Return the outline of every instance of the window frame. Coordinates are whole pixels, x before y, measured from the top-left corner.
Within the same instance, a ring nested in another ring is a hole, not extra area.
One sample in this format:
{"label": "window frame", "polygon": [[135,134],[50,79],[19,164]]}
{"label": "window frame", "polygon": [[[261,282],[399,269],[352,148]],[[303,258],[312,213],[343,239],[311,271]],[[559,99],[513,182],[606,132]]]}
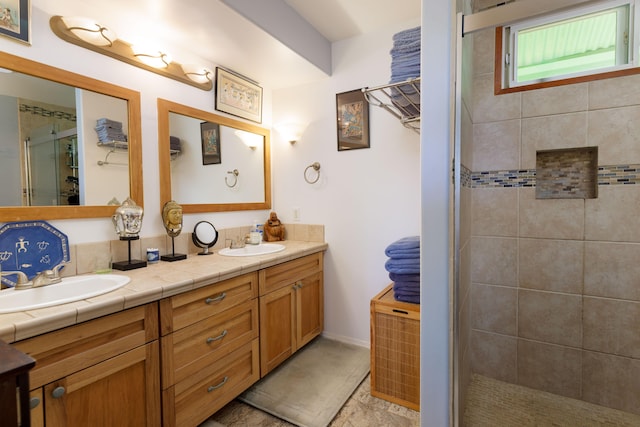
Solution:
{"label": "window frame", "polygon": [[[495,34],[494,79],[494,93],[497,95],[565,85],[638,74],[640,73],[639,54],[640,45],[639,40],[640,29],[635,23],[640,23],[640,19],[637,19],[640,7],[636,7],[636,0],[617,0],[596,3],[595,5],[577,7],[571,10],[552,14],[542,18],[538,17],[532,18],[508,25],[496,27]],[[543,22],[552,22],[582,16],[596,11],[616,8],[629,4],[629,22],[630,34],[629,61],[625,64],[620,65],[614,70],[607,68],[598,70],[584,71],[577,75],[569,77],[560,77],[549,80],[518,84],[517,86],[508,86],[509,78],[505,74],[509,71],[504,60],[506,47],[510,42],[505,35],[505,28],[517,25],[521,27],[523,23],[529,22],[531,27],[539,25]]]}

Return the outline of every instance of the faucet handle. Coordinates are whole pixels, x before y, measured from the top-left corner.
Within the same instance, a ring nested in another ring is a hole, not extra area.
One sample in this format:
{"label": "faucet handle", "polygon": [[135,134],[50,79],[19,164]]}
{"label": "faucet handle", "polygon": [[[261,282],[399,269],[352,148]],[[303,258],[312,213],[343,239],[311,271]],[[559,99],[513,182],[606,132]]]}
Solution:
{"label": "faucet handle", "polygon": [[52,268],[51,271],[53,273],[53,277],[55,278],[59,278],[60,277],[59,274],[61,270],[65,267],[65,265],[69,263],[68,261],[64,261],[60,263]]}

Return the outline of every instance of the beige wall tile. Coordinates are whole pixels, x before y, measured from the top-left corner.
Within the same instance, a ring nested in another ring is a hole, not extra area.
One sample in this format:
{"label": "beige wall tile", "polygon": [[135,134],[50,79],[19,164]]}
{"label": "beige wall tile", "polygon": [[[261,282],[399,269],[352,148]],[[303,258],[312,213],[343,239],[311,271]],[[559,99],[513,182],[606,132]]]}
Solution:
{"label": "beige wall tile", "polygon": [[472,370],[476,373],[500,380],[515,383],[517,378],[517,338],[473,330],[472,329],[471,336]]}
{"label": "beige wall tile", "polygon": [[623,299],[636,301],[640,301],[640,262],[640,245],[635,243],[586,242],[585,243],[585,256],[584,291],[585,295],[597,296]]}
{"label": "beige wall tile", "polygon": [[474,190],[463,186],[460,191],[460,240],[461,244],[469,240],[472,234],[472,199]]}
{"label": "beige wall tile", "polygon": [[517,282],[517,240],[512,238],[502,238],[474,237],[471,241],[472,258],[471,267],[471,282],[478,283],[508,286],[516,286]]}
{"label": "beige wall tile", "polygon": [[[636,185],[616,185],[614,186],[599,186],[597,199],[585,200],[585,239],[596,241],[631,242],[640,242],[640,215],[638,209],[640,205],[640,188]],[[574,212],[575,217],[579,216],[580,212]]]}
{"label": "beige wall tile", "polygon": [[640,75],[627,76],[610,79],[597,80],[589,83],[589,106],[590,110],[640,104]]}
{"label": "beige wall tile", "polygon": [[540,117],[522,119],[522,139],[521,168],[526,169],[532,169],[536,167],[536,151],[545,150],[582,147],[587,145],[587,112],[580,112],[576,113],[572,113]]}
{"label": "beige wall tile", "polygon": [[465,101],[463,104],[461,118],[461,161],[462,165],[471,170],[473,170],[473,131],[474,127],[471,120],[471,114],[467,107],[467,103]]}
{"label": "beige wall tile", "polygon": [[473,172],[516,169],[520,168],[520,120],[506,120],[502,121],[473,124],[473,164],[472,168]]}
{"label": "beige wall tile", "polygon": [[640,114],[640,106],[632,106],[601,110],[590,111],[588,122],[588,146],[598,146],[598,164],[603,165],[632,164],[640,162],[640,122],[638,118]]}
{"label": "beige wall tile", "polygon": [[520,339],[518,343],[518,384],[532,388],[549,392],[573,398],[581,398],[581,374],[582,370],[581,351],[566,347],[551,345]]}
{"label": "beige wall tile", "polygon": [[582,343],[582,297],[578,295],[571,295],[538,291],[525,290],[521,289],[518,295],[518,336],[524,338],[555,344],[580,347]]}
{"label": "beige wall tile", "polygon": [[324,226],[322,225],[309,225],[309,240],[315,242],[325,242],[324,231]]}
{"label": "beige wall tile", "polygon": [[583,399],[589,402],[633,413],[640,414],[640,360],[585,351],[583,355]]}
{"label": "beige wall tile", "polygon": [[472,328],[485,331],[515,336],[517,328],[517,319],[516,315],[517,301],[517,289],[513,288],[488,285],[472,284],[472,302],[471,306],[472,322]]}
{"label": "beige wall tile", "polygon": [[520,239],[518,252],[519,272],[518,287],[525,288],[578,294],[582,294],[583,272],[584,243],[580,241],[540,239]]}
{"label": "beige wall tile", "polygon": [[636,302],[597,298],[585,297],[583,302],[584,332],[584,345],[585,349],[640,359],[640,303]]}
{"label": "beige wall tile", "polygon": [[469,241],[461,246],[460,255],[459,282],[459,289],[458,291],[461,298],[466,298],[470,292],[471,286],[471,242]]}
{"label": "beige wall tile", "polygon": [[[82,274],[93,273],[97,270],[107,266],[112,261],[111,244],[110,240],[103,242],[80,244],[76,245],[76,264],[77,274]],[[115,241],[115,242],[125,246],[125,252],[126,250],[126,242]],[[125,260],[126,256],[126,251],[125,254]]]}
{"label": "beige wall tile", "polygon": [[473,34],[473,66],[475,74],[494,73],[495,43],[495,28],[490,28],[488,29],[482,30]]}
{"label": "beige wall tile", "polygon": [[518,188],[482,188],[472,190],[472,203],[471,207],[472,217],[472,234],[478,236],[496,236],[513,237],[517,236],[518,228]]}
{"label": "beige wall tile", "polygon": [[523,92],[522,101],[522,117],[530,117],[550,115],[582,111],[588,110],[588,83],[581,83],[547,88]]}
{"label": "beige wall tile", "polygon": [[494,91],[493,73],[478,75],[474,76],[473,97],[473,104],[472,115],[474,124],[495,121],[515,119],[520,117],[521,105],[521,96],[520,92],[496,96],[493,95]]}
{"label": "beige wall tile", "polygon": [[519,236],[528,237],[581,240],[584,236],[584,200],[580,199],[535,199],[535,188],[520,188],[519,193]]}

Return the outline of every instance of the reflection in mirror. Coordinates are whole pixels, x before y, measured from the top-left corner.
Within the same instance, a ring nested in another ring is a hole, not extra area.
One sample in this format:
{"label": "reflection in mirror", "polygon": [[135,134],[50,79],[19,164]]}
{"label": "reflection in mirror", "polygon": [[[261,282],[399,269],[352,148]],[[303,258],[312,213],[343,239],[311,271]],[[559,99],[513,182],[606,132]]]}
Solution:
{"label": "reflection in mirror", "polygon": [[[0,142],[0,176],[4,185],[0,189],[0,221],[102,217],[112,216],[114,207],[108,205],[112,200],[120,202],[129,196],[142,205],[141,149],[140,144],[140,95],[136,92],[1,52],[0,61],[4,69],[0,76],[0,127],[3,136]],[[99,132],[98,121],[104,117],[122,125],[121,134],[114,139],[111,129],[106,136]]]}
{"label": "reflection in mirror", "polygon": [[185,213],[269,209],[271,201],[270,190],[269,130],[215,114],[159,99],[158,104],[161,196],[161,204],[173,199],[181,204]]}

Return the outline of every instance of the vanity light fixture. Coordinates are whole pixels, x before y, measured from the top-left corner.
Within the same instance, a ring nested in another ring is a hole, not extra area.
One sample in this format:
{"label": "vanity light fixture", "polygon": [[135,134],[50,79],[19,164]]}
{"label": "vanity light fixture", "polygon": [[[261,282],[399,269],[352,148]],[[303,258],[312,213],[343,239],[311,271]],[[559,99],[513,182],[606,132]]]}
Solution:
{"label": "vanity light fixture", "polygon": [[112,46],[117,37],[113,31],[88,18],[82,17],[74,16],[72,17],[62,17],[62,21],[69,31],[84,41],[96,46]]}
{"label": "vanity light fixture", "polygon": [[171,56],[167,53],[158,48],[139,45],[132,45],[131,48],[134,56],[147,65],[154,68],[159,69],[167,68],[171,64],[172,60]]}
{"label": "vanity light fixture", "polygon": [[182,69],[186,77],[187,77],[193,81],[199,83],[204,84],[213,80],[212,78],[213,74],[211,70],[201,66],[190,64],[182,64]]}
{"label": "vanity light fixture", "polygon": [[213,87],[212,79],[197,80],[187,75],[182,65],[171,60],[167,53],[161,50],[151,50],[141,47],[135,47],[123,40],[116,38],[115,33],[107,28],[87,18],[69,18],[55,15],[50,20],[50,26],[53,32],[60,38],[68,42],[127,63],[148,71],[170,78],[209,92]]}

